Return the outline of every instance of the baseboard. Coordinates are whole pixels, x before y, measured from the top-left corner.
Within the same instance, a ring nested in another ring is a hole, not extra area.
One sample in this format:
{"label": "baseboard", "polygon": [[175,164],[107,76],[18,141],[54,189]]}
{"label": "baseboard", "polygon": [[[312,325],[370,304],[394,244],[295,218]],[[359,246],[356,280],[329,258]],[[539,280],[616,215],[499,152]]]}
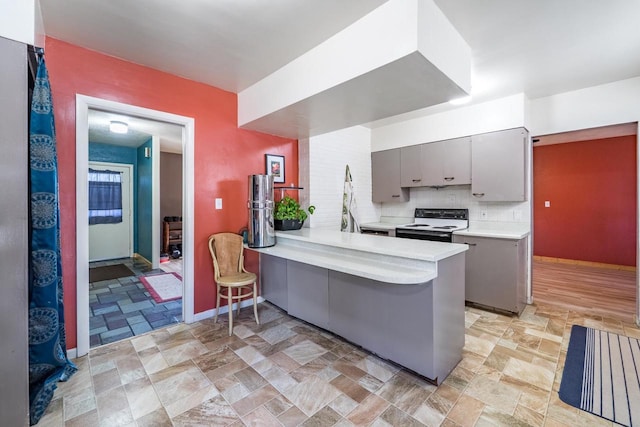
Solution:
{"label": "baseboard", "polygon": [[593,267],[616,270],[631,271],[636,272],[636,266],[632,266],[620,265],[604,263],[588,261],[567,259],[562,258],[550,257],[535,255],[533,257],[533,261],[539,261],[553,263],[573,265],[577,265]]}
{"label": "baseboard", "polygon": [[133,256],[134,259],[147,263],[150,266],[153,264],[147,259],[143,256],[137,253],[134,253]]}
{"label": "baseboard", "polygon": [[69,360],[78,358],[77,357],[77,349],[75,348],[71,349],[68,349],[67,352],[67,357]]}
{"label": "baseboard", "polygon": [[[194,322],[203,320],[214,317],[216,313],[216,309],[211,309],[206,311],[194,314]],[[240,302],[240,307],[242,308],[249,307],[253,305],[253,299],[249,299]],[[226,306],[220,307],[218,314],[220,315],[228,313],[230,307]],[[265,301],[263,297],[259,296],[257,299],[257,304]],[[234,303],[232,307],[234,310],[237,309],[237,303]]]}

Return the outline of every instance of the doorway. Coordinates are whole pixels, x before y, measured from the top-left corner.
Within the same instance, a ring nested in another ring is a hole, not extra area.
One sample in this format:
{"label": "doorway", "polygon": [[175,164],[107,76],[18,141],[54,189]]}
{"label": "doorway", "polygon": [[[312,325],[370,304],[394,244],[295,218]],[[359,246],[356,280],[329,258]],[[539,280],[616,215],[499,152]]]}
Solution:
{"label": "doorway", "polygon": [[[119,211],[115,213],[120,217],[115,217],[113,212],[103,206],[99,209],[94,209],[95,214],[92,220],[90,214],[89,241],[89,261],[93,262],[121,258],[130,258],[133,254],[133,221],[132,214],[133,194],[132,165],[128,165],[89,161],[89,186],[95,183],[97,188],[93,197],[99,198],[101,192],[108,192],[110,196],[118,196],[112,200],[101,200],[96,202],[120,204]],[[90,188],[89,198],[91,210],[92,193]]]}
{"label": "doorway", "polygon": [[631,322],[635,321],[637,298],[637,216],[636,212],[638,172],[637,159],[637,123],[624,124],[544,136],[533,138],[534,144],[533,186],[532,203],[534,240],[532,290],[535,301],[560,306],[564,308]]}
{"label": "doorway", "polygon": [[[76,185],[77,191],[76,200],[77,278],[77,346],[76,351],[78,357],[87,354],[90,346],[89,337],[89,255],[88,222],[86,218],[88,209],[87,188],[88,158],[89,145],[88,136],[88,122],[89,110],[92,109],[181,126],[181,141],[184,173],[182,185],[183,200],[182,204],[183,228],[183,260],[182,271],[183,291],[182,318],[187,323],[194,322],[193,291],[193,195],[194,179],[193,172],[194,156],[194,119],[173,114],[85,96],[76,95],[76,168],[77,176]],[[159,235],[160,224],[159,211],[154,213],[157,234]],[[159,236],[153,247],[159,248]]]}

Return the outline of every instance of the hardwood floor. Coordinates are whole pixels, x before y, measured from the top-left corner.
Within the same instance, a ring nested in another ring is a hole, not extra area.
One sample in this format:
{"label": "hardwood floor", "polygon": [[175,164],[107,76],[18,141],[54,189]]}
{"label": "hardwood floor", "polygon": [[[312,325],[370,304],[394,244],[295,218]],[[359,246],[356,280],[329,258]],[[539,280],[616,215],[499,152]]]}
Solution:
{"label": "hardwood floor", "polygon": [[538,260],[534,259],[532,272],[533,292],[534,303],[540,303],[559,306],[571,310],[610,317],[630,322],[634,321],[636,298],[636,272],[632,271],[581,265],[576,265]]}

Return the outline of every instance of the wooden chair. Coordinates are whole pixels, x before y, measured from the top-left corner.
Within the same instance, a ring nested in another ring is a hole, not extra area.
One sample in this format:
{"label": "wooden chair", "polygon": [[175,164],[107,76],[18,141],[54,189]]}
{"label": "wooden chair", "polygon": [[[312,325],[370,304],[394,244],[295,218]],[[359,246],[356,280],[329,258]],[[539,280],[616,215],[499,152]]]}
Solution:
{"label": "wooden chair", "polygon": [[[221,298],[227,299],[229,318],[229,337],[233,331],[233,302],[237,301],[237,312],[240,313],[240,301],[247,297],[253,297],[253,306],[256,323],[259,324],[257,308],[257,293],[256,274],[246,271],[244,267],[243,246],[243,237],[233,233],[218,233],[210,236],[208,242],[211,255],[213,261],[214,277],[217,289],[215,323],[217,321]],[[233,289],[237,289],[237,294],[233,295]],[[226,288],[226,296],[224,293],[222,288]]]}

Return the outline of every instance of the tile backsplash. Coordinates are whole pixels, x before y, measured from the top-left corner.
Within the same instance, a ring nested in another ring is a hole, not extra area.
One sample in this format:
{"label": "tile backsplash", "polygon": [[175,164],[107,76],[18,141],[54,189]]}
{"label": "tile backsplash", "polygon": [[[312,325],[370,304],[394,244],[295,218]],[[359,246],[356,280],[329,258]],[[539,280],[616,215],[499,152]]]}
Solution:
{"label": "tile backsplash", "polygon": [[460,185],[458,186],[449,186],[438,189],[427,187],[410,188],[410,200],[405,203],[381,203],[381,215],[385,217],[413,217],[415,208],[468,208],[471,221],[531,223],[530,202],[479,202],[471,193],[471,185]]}

